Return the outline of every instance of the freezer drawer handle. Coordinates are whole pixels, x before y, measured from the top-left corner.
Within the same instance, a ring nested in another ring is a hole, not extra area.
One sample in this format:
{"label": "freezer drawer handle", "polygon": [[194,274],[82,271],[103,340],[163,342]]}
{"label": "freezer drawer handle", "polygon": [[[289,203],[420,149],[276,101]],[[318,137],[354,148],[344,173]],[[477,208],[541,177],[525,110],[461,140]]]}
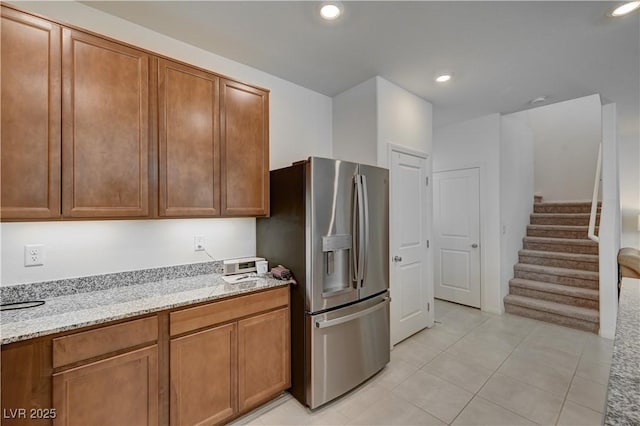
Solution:
{"label": "freezer drawer handle", "polygon": [[333,319],[324,321],[316,321],[315,324],[317,328],[324,328],[333,326],[348,322],[361,317],[365,316],[386,306],[390,303],[391,299],[390,297],[385,297],[381,302],[371,307],[356,313]]}

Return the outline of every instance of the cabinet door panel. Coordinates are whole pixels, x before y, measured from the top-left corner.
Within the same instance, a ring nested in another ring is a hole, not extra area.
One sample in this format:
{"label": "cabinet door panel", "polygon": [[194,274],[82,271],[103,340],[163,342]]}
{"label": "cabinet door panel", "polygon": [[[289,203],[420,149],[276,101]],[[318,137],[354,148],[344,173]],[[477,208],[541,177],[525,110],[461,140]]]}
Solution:
{"label": "cabinet door panel", "polygon": [[53,402],[57,415],[53,425],[123,425],[158,425],[158,381],[157,346],[150,347],[127,353],[59,373],[53,375]]}
{"label": "cabinet door panel", "polygon": [[52,353],[51,339],[37,339],[27,342],[20,342],[2,346],[1,357],[1,380],[0,384],[1,394],[1,405],[3,416],[1,423],[4,426],[50,426],[52,422],[51,418],[31,419],[27,416],[6,415],[19,409],[26,409],[28,415],[32,409],[40,409],[44,411],[52,407],[52,386],[51,381],[52,367],[51,363]]}
{"label": "cabinet door panel", "polygon": [[63,29],[63,215],[70,217],[110,217],[147,216],[149,207],[148,197],[149,133],[148,109],[149,97],[149,56],[143,52],[77,31]]}
{"label": "cabinet door panel", "polygon": [[159,117],[159,176],[160,180],[159,211],[160,216],[216,216],[220,214],[219,117],[218,77],[194,68],[161,59],[159,63],[158,85]]}
{"label": "cabinet door panel", "polygon": [[266,401],[290,386],[290,344],[289,321],[289,308],[284,308],[279,310],[238,321],[238,379],[239,411],[244,412]]}
{"label": "cabinet door panel", "polygon": [[60,27],[49,22],[6,8],[2,6],[1,38],[1,112],[1,165],[1,215],[3,219],[46,218],[60,216],[60,99],[61,94],[60,67]]}
{"label": "cabinet door panel", "polygon": [[237,411],[236,391],[237,387],[236,370],[237,366],[236,341],[236,324],[229,324],[171,340],[170,349],[170,369],[171,391],[170,413],[172,425],[210,425],[219,423],[233,416]]}
{"label": "cabinet door panel", "polygon": [[269,158],[268,123],[269,109],[267,92],[232,81],[222,79],[221,84],[221,149],[223,176],[222,181],[222,214],[229,216],[254,216],[269,215]]}

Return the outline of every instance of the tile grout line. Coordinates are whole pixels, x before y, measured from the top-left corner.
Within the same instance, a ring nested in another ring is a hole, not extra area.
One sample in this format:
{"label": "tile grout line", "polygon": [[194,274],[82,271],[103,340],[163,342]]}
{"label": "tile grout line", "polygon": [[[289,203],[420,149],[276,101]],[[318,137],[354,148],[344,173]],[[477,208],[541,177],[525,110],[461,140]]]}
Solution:
{"label": "tile grout line", "polygon": [[489,400],[485,398],[481,395],[479,395],[480,391],[485,387],[488,382],[498,371],[501,367],[513,353],[525,340],[536,329],[542,325],[539,324],[528,332],[516,346],[512,350],[508,355],[485,381],[481,387],[475,392],[474,396],[465,406],[452,421],[452,424],[470,403],[477,397],[496,405],[518,416],[534,423],[538,424],[537,422],[530,419],[516,412],[493,401]]}
{"label": "tile grout line", "polygon": [[[482,385],[477,391],[473,393],[473,396],[458,413],[452,420],[449,424],[453,424],[460,415],[475,398],[476,397],[487,400],[478,394],[483,389],[486,384],[502,365],[511,355],[515,350],[538,326],[536,326],[523,337],[520,343],[517,344],[507,356],[493,372],[485,381]],[[514,412],[497,404],[495,404],[521,417],[526,418]],[[461,339],[467,336],[472,331],[476,329],[474,328],[461,337]],[[488,321],[489,317],[481,323],[478,327]],[[452,383],[445,379],[442,379],[452,384]],[[459,386],[454,384],[456,386],[461,387]],[[492,401],[488,401],[492,403]]]}
{"label": "tile grout line", "polygon": [[[587,342],[585,341],[584,345],[581,352],[578,362],[576,366],[573,374],[568,388],[565,394],[561,410],[555,423],[557,425],[560,419],[560,415],[561,415],[565,405],[567,401],[568,401],[581,407],[589,409],[598,412],[601,416],[601,418],[604,418],[604,413],[594,410],[590,407],[586,407],[582,404],[569,400],[568,399],[568,394],[572,388],[573,382],[575,378],[581,376],[576,376],[578,368],[586,350]],[[598,382],[592,381],[596,384]],[[593,380],[585,379],[591,381]]]}

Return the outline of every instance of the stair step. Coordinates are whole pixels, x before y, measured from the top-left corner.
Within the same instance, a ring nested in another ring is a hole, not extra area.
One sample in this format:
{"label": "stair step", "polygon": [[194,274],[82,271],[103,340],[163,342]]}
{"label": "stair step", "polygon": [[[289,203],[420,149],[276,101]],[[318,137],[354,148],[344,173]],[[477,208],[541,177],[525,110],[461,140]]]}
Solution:
{"label": "stair step", "polygon": [[545,266],[540,265],[522,264],[519,263],[514,266],[514,278],[519,278],[555,284],[585,288],[595,289],[599,289],[599,273],[597,272]]}
{"label": "stair step", "polygon": [[[534,213],[590,213],[591,209],[591,201],[572,201],[570,202],[546,202],[534,203]],[[598,205],[597,209],[601,209],[601,202],[598,202]]]}
{"label": "stair step", "polygon": [[[532,236],[554,238],[583,239],[588,239],[588,226],[553,225],[527,225],[527,236]],[[598,233],[598,227],[596,227],[596,236]]]}
{"label": "stair step", "polygon": [[518,295],[532,298],[566,304],[567,305],[599,310],[599,294],[598,290],[549,283],[518,278],[515,278],[509,281],[509,294]]}
{"label": "stair step", "polygon": [[559,238],[537,237],[523,237],[523,248],[529,250],[571,253],[590,254],[597,255],[598,253],[598,243],[590,240]]}
{"label": "stair step", "polygon": [[[534,213],[530,215],[530,223],[533,225],[558,225],[581,226],[589,226],[590,213]],[[596,226],[599,225],[600,214],[596,214]]]}
{"label": "stair step", "polygon": [[535,299],[528,297],[510,294],[504,297],[505,312],[528,317],[561,325],[597,333],[599,328],[599,314],[597,310],[587,308],[571,306],[565,304],[544,300]]}
{"label": "stair step", "polygon": [[532,264],[553,267],[599,272],[599,259],[597,255],[573,253],[566,253],[545,251],[527,250],[519,250],[519,263],[526,264]]}

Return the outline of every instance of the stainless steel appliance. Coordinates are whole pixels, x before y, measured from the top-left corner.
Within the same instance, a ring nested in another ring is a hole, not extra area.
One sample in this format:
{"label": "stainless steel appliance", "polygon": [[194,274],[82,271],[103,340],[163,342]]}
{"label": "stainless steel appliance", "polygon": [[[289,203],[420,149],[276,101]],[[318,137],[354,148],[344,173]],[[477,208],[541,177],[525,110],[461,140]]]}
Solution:
{"label": "stainless steel appliance", "polygon": [[272,171],[270,176],[271,216],[257,220],[257,255],[267,258],[274,264],[286,264],[299,284],[291,287],[292,377],[292,393],[299,401],[313,409],[349,391],[384,367],[390,359],[388,271],[388,169],[342,161],[313,157],[289,167]]}

